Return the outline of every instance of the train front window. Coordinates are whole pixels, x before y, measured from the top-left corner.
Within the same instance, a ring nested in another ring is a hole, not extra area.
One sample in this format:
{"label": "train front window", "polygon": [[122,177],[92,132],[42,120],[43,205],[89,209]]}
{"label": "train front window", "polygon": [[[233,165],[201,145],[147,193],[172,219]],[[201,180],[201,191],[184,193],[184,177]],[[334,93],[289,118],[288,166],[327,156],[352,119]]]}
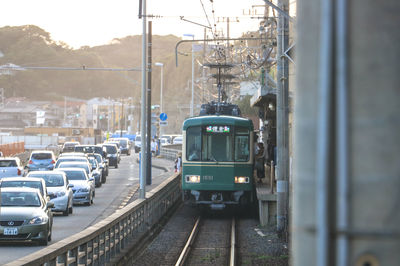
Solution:
{"label": "train front window", "polygon": [[250,155],[250,149],[249,138],[250,130],[244,127],[222,126],[210,126],[202,127],[198,126],[188,127],[186,134],[186,159],[189,161],[210,161],[233,162],[233,161],[240,162],[245,162],[249,161]]}
{"label": "train front window", "polygon": [[186,134],[187,138],[186,147],[186,156],[188,161],[200,161],[201,159],[201,127],[190,127],[189,129],[188,127]]}

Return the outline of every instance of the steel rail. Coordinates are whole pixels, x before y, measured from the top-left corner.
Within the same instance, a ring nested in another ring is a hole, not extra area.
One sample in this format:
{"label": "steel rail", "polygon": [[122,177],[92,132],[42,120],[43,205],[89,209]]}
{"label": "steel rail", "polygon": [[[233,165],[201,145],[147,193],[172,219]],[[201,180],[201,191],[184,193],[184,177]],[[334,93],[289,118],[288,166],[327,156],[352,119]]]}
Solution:
{"label": "steel rail", "polygon": [[234,217],[233,216],[231,225],[231,229],[230,254],[229,265],[231,266],[235,266],[236,264],[236,222]]}
{"label": "steel rail", "polygon": [[179,266],[184,265],[185,262],[188,254],[189,254],[191,247],[197,235],[199,228],[199,224],[201,220],[201,217],[198,217],[192,230],[187,242],[186,243],[175,265],[175,266]]}

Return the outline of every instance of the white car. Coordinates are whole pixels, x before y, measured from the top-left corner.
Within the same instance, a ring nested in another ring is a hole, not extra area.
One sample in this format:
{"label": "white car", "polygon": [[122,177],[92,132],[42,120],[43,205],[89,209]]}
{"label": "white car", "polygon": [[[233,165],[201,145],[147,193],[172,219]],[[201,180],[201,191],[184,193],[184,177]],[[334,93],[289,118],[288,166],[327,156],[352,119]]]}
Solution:
{"label": "white car", "polygon": [[54,202],[54,206],[52,209],[53,212],[62,212],[64,216],[68,216],[68,215],[73,213],[73,193],[72,188],[74,185],[69,183],[68,179],[63,171],[35,171],[29,173],[26,177],[35,177],[44,179],[47,189],[48,195],[50,198],[50,202]]}
{"label": "white car", "polygon": [[183,137],[182,136],[178,136],[173,139],[173,144],[182,144],[183,140]]}
{"label": "white car", "polygon": [[84,169],[80,168],[62,168],[61,171],[65,172],[66,175],[70,183],[74,185],[72,189],[73,191],[73,204],[83,203],[90,206],[93,202],[95,195],[95,186],[93,177],[89,178]]}
{"label": "white car", "polygon": [[3,157],[1,158],[0,159],[0,179],[4,177],[9,177],[24,176],[24,169],[19,158],[17,157]]}

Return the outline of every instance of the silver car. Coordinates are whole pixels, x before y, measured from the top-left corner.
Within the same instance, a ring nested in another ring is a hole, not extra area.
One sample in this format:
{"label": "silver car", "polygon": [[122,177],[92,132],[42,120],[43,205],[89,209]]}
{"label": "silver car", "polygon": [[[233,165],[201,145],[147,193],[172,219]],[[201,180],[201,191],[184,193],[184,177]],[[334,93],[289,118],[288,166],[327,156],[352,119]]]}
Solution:
{"label": "silver car", "polygon": [[0,188],[1,200],[0,233],[0,241],[36,241],[41,245],[47,245],[49,240],[51,241],[53,218],[51,214],[51,208],[55,205],[51,202],[46,202],[42,196],[38,189],[15,187],[10,187],[8,188]]}
{"label": "silver car", "polygon": [[68,215],[73,213],[73,193],[72,188],[74,185],[69,183],[65,173],[62,171],[36,171],[34,172],[30,172],[26,177],[33,177],[42,178],[45,182],[47,187],[47,191],[50,198],[50,201],[54,203],[54,207],[52,209],[53,212],[62,212],[64,216],[68,216]]}
{"label": "silver car", "polygon": [[83,203],[89,205],[93,204],[93,200],[95,196],[95,186],[93,177],[89,178],[85,170],[81,168],[59,168],[58,170],[65,172],[68,180],[73,186],[72,191],[73,189],[73,203],[76,204]]}
{"label": "silver car", "polygon": [[87,157],[71,156],[65,156],[58,158],[58,159],[55,164],[54,168],[58,168],[59,164],[63,162],[88,162],[88,161]]}
{"label": "silver car", "polygon": [[47,188],[46,184],[44,180],[40,178],[30,177],[6,177],[1,180],[0,187],[25,187],[38,189],[42,195],[45,200],[46,201],[50,201],[50,198],[47,192]]}

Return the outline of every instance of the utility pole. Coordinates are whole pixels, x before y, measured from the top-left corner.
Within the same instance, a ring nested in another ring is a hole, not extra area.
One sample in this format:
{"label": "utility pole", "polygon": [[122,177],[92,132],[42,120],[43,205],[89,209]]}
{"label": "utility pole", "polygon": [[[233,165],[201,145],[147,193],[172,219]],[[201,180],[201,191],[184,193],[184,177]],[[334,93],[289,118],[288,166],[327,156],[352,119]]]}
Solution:
{"label": "utility pole", "polygon": [[151,142],[151,92],[152,64],[152,21],[149,21],[148,24],[148,63],[147,61],[148,68],[147,101],[147,134],[146,139],[147,137],[146,146],[147,163],[146,180],[146,185],[151,185],[152,181],[152,177],[151,168],[152,165]]}
{"label": "utility pole", "polygon": [[147,50],[146,43],[146,0],[141,0],[140,3],[142,3],[142,17],[141,15],[142,21],[142,80],[141,103],[141,145],[140,168],[140,195],[139,195],[141,199],[145,199],[145,189],[146,165],[146,158],[145,153],[146,149],[143,147],[146,147],[146,88],[146,84],[147,86],[146,79],[147,70],[146,57],[146,48]]}
{"label": "utility pole", "polygon": [[[288,19],[281,13],[279,13],[277,29],[277,228],[278,232],[283,233],[287,232],[288,217],[288,178],[289,174],[288,145],[288,127],[289,129],[288,120],[288,59],[283,55],[288,46]],[[289,8],[288,0],[278,0],[278,7],[288,14]]]}

